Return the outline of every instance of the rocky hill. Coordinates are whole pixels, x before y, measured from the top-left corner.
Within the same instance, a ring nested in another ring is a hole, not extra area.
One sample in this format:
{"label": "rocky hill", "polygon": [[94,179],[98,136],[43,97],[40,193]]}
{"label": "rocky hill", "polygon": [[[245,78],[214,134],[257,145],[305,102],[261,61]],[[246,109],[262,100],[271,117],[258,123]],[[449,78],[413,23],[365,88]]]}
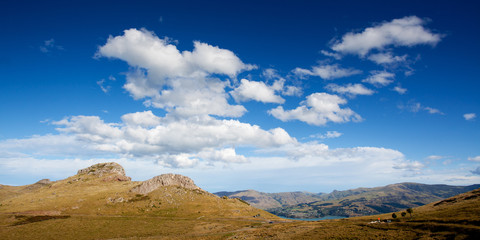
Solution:
{"label": "rocky hill", "polygon": [[[77,174],[66,179],[55,181],[45,179],[33,184],[24,186],[12,186],[0,185],[0,236],[9,236],[1,239],[38,239],[37,234],[42,233],[44,239],[90,239],[113,238],[121,235],[120,231],[112,235],[107,226],[113,229],[122,229],[122,236],[135,237],[137,231],[158,228],[155,232],[168,227],[174,236],[197,227],[201,228],[195,233],[200,233],[210,228],[231,228],[237,224],[244,225],[252,222],[270,222],[279,218],[267,212],[253,207],[239,199],[221,198],[207,192],[196,186],[192,179],[178,174],[163,174],[142,182],[131,181],[125,174],[123,167],[116,163],[101,163],[79,170]],[[54,226],[61,218],[63,222],[61,226],[77,232],[64,233],[56,232]],[[36,225],[51,228],[51,233],[36,229]],[[94,234],[83,233],[82,227],[99,232]],[[158,225],[166,219],[172,220],[169,224]],[[145,225],[137,225],[136,220],[145,223]],[[84,238],[80,234],[87,234]]]}

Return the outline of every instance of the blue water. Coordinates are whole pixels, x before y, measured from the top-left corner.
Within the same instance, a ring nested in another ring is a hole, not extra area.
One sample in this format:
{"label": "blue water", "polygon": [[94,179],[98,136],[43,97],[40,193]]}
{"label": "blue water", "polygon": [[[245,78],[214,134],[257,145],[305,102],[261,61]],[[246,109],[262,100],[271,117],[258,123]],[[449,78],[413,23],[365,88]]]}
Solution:
{"label": "blue water", "polygon": [[279,216],[280,217],[286,219],[292,220],[309,221],[316,221],[325,220],[338,219],[342,219],[347,217],[341,216],[327,216],[320,218],[311,218],[307,219],[299,218],[290,218]]}

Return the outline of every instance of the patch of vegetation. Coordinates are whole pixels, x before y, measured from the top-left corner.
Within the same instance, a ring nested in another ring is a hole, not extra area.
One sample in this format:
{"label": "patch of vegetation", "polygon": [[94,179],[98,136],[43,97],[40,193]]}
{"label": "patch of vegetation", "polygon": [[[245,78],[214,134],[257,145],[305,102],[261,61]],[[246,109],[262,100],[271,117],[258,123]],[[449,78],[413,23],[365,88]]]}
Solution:
{"label": "patch of vegetation", "polygon": [[45,215],[33,216],[19,215],[15,215],[15,219],[17,219],[19,220],[12,224],[12,226],[15,226],[27,224],[37,222],[49,220],[54,219],[65,219],[71,217],[68,215]]}
{"label": "patch of vegetation", "polygon": [[129,199],[128,202],[134,202],[148,200],[151,198],[147,195],[140,194],[136,194],[135,197]]}

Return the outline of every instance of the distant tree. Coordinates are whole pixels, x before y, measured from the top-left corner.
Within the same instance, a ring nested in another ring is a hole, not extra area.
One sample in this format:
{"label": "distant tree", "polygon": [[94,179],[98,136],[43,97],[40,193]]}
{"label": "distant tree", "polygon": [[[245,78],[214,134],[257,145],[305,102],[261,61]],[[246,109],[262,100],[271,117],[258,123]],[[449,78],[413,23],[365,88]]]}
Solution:
{"label": "distant tree", "polygon": [[407,211],[409,214],[411,218],[413,211],[413,209],[412,208],[408,208]]}
{"label": "distant tree", "polygon": [[396,213],[392,213],[392,218],[394,219],[398,218],[397,217]]}
{"label": "distant tree", "polygon": [[403,217],[407,216],[406,215],[406,212],[402,212],[401,215]]}

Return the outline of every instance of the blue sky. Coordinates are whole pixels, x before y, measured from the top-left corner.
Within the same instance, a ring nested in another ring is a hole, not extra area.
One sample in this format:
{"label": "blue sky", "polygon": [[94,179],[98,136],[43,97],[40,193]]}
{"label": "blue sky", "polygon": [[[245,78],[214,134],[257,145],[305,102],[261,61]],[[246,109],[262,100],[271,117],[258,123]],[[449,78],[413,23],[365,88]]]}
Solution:
{"label": "blue sky", "polygon": [[471,1],[392,1],[387,4],[381,1],[338,1],[325,3],[314,1],[150,1],[135,3],[127,1],[9,1],[0,4],[2,35],[0,42],[0,184],[20,185],[32,183],[42,178],[59,179],[75,174],[76,170],[98,162],[118,161],[135,180],[144,180],[163,173],[174,172],[191,176],[200,187],[210,191],[253,189],[270,192],[303,190],[321,192],[359,187],[371,187],[406,181],[460,185],[480,183],[480,102],[478,73],[480,48],[478,4]]}

